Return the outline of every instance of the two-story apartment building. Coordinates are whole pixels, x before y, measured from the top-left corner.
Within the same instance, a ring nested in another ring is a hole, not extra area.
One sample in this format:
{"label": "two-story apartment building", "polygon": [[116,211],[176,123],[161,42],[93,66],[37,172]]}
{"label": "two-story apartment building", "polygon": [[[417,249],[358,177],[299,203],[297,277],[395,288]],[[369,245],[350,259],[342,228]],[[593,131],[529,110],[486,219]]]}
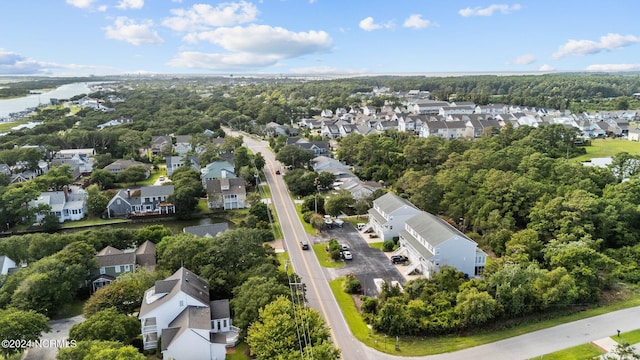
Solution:
{"label": "two-story apartment building", "polygon": [[405,221],[403,229],[399,233],[399,240],[400,248],[397,253],[404,252],[410,260],[412,265],[406,270],[407,274],[417,269],[424,275],[429,278],[439,271],[441,266],[451,266],[471,277],[481,275],[486,264],[487,254],[477,247],[477,243],[445,221],[434,215],[422,211]]}
{"label": "two-story apartment building", "polygon": [[399,235],[399,232],[404,228],[404,224],[406,220],[420,212],[420,210],[408,201],[392,193],[388,193],[373,201],[373,207],[369,211],[369,225],[378,236],[383,240],[390,240]]}
{"label": "two-story apartment building", "polygon": [[156,281],[155,285],[146,291],[143,298],[139,314],[142,328],[143,346],[145,350],[156,348],[158,339],[161,339],[163,357],[177,359],[181,358],[198,360],[225,359],[227,346],[233,346],[237,343],[239,329],[232,326],[228,305],[228,300],[210,302],[208,282],[184,268],[180,268],[172,275],[164,280]]}

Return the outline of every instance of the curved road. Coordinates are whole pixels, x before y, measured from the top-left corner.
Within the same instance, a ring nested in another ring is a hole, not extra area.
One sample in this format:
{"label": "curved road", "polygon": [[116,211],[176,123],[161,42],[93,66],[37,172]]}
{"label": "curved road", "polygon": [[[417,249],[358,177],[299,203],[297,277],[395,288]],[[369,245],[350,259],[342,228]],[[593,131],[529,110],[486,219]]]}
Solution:
{"label": "curved road", "polygon": [[[272,201],[279,219],[284,239],[284,245],[295,271],[307,286],[307,300],[312,307],[320,312],[329,325],[333,342],[341,350],[343,359],[354,360],[366,359],[377,360],[389,360],[408,359],[404,357],[385,354],[364,345],[352,335],[328,284],[328,279],[324,270],[318,263],[313,251],[302,251],[298,243],[303,240],[311,243],[296,213],[295,207],[281,176],[275,174],[275,170],[282,168],[265,141],[256,140],[248,136],[244,136],[245,145],[255,153],[260,152],[266,160],[264,172],[272,194]],[[492,359],[527,359],[607,337],[616,334],[616,329],[624,332],[636,329],[640,326],[640,306],[578,321],[538,331],[488,344],[450,353],[419,357],[414,359],[443,360]],[[234,136],[247,135],[234,132],[229,132]]]}

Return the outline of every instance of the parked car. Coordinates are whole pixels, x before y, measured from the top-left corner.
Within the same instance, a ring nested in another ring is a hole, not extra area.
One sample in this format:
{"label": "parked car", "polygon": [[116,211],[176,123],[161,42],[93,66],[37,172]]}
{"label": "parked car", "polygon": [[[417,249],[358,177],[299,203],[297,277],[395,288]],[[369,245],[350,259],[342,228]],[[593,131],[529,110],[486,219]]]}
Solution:
{"label": "parked car", "polygon": [[357,228],[360,232],[361,231],[366,227],[366,223],[359,223],[357,224]]}
{"label": "parked car", "polygon": [[401,255],[395,255],[390,257],[391,261],[394,264],[398,264],[407,262],[409,260],[407,256]]}
{"label": "parked car", "polygon": [[164,176],[160,176],[158,180],[161,181],[165,181],[165,177]]}
{"label": "parked car", "polygon": [[309,245],[307,241],[300,241],[300,243],[302,250],[307,250],[309,249]]}
{"label": "parked car", "polygon": [[353,258],[352,253],[349,251],[343,251],[342,253],[342,257],[346,260],[352,260]]}
{"label": "parked car", "polygon": [[339,219],[335,219],[333,222],[336,226],[341,227],[343,226],[344,222],[343,220]]}
{"label": "parked car", "polygon": [[341,244],[342,251],[348,251],[349,249],[349,247],[345,244]]}

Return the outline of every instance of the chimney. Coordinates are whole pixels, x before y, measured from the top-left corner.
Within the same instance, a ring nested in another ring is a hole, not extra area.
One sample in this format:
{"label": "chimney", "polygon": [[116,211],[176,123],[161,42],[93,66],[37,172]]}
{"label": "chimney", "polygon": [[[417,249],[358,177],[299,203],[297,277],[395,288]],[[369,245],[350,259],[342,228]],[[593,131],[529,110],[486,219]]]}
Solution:
{"label": "chimney", "polygon": [[221,178],[227,178],[227,171],[224,169],[222,169],[221,172]]}
{"label": "chimney", "polygon": [[65,185],[64,184],[63,189],[65,200],[65,202],[68,201],[69,197],[69,190],[67,185]]}
{"label": "chimney", "polygon": [[129,189],[127,189],[127,198],[130,198],[131,196],[131,190]]}

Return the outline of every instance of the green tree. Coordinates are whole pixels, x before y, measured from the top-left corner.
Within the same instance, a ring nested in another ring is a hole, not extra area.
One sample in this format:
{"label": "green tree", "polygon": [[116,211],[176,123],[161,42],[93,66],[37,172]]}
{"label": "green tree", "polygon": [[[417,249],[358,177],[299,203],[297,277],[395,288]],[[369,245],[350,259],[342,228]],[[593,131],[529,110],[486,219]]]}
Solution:
{"label": "green tree", "polygon": [[467,326],[475,326],[484,324],[495,318],[498,307],[496,300],[491,297],[492,296],[485,291],[479,292],[477,288],[468,288],[458,294],[456,302],[455,311],[464,325]]}
{"label": "green tree", "polygon": [[144,227],[138,230],[136,234],[136,243],[139,245],[147,241],[152,242],[156,244],[160,242],[165,236],[169,236],[173,235],[172,231],[168,228],[163,225],[159,224],[152,224]]}
{"label": "green tree", "polygon": [[298,168],[308,164],[311,159],[315,156],[313,152],[309,150],[305,150],[300,147],[293,145],[285,145],[277,154],[275,159],[287,166],[291,166],[295,168]]}
{"label": "green tree", "polygon": [[[315,347],[329,342],[330,334],[320,315],[316,310],[306,307],[298,308],[282,295],[259,311],[259,320],[251,325],[248,331],[247,342],[258,359],[264,359],[289,358],[293,352],[299,354],[301,347],[304,351],[309,347],[312,352]],[[337,358],[339,351],[335,348],[330,352],[331,358]],[[298,330],[303,324],[306,330],[305,336],[301,336]]]}
{"label": "green tree", "polygon": [[320,172],[317,177],[318,181],[317,180],[317,185],[322,189],[332,189],[333,185],[333,184],[336,180],[336,176],[332,173],[328,172]]}
{"label": "green tree", "polygon": [[128,359],[135,360],[145,360],[146,358],[143,354],[139,353],[137,349],[130,345],[125,345],[120,342],[113,341],[89,340],[87,341],[77,341],[75,347],[71,347],[61,348],[56,356],[56,360],[80,360],[95,359],[118,360]]}
{"label": "green tree", "polygon": [[51,190],[56,191],[61,191],[63,187],[73,183],[74,179],[72,169],[67,165],[61,165],[63,166],[54,167],[50,168],[46,173],[42,175],[37,177],[33,180],[37,187],[42,191],[47,191]]}
{"label": "green tree", "polygon": [[87,209],[90,214],[95,215],[99,215],[105,212],[107,206],[110,200],[106,195],[101,192],[97,185],[92,185],[87,188]]}
{"label": "green tree", "polygon": [[105,169],[96,169],[92,171],[90,181],[93,184],[97,184],[101,190],[108,189],[113,187],[116,177],[109,171]]}
{"label": "green tree", "polygon": [[83,315],[87,318],[101,311],[111,308],[121,314],[129,315],[135,312],[139,307],[144,295],[145,291],[154,285],[157,276],[143,269],[138,269],[134,272],[131,272],[120,275],[110,284],[98,289],[85,303],[83,307]]}
{"label": "green tree", "polygon": [[79,341],[95,340],[112,341],[116,341],[128,344],[139,334],[140,328],[140,323],[138,319],[134,317],[118,313],[113,307],[108,309],[99,311],[95,313],[82,322],[74,325],[69,332],[69,338]]}
{"label": "green tree", "polygon": [[333,216],[337,216],[346,211],[349,207],[353,205],[355,201],[354,201],[353,197],[350,192],[342,190],[337,194],[332,196],[326,201],[325,206],[325,213]]}
{"label": "green tree", "polygon": [[[28,341],[38,340],[42,332],[51,330],[47,324],[48,318],[43,315],[30,310],[24,311],[13,309],[0,310],[0,339],[18,339]],[[23,348],[12,348],[7,346],[3,346],[0,352],[5,359],[10,355],[14,354],[23,350]]]}
{"label": "green tree", "polygon": [[40,191],[28,183],[19,183],[10,185],[2,194],[2,207],[4,210],[4,216],[6,221],[12,224],[19,223],[31,224],[35,219],[35,214],[40,210],[29,205],[30,202],[37,199],[40,193]]}
{"label": "green tree", "polygon": [[148,176],[148,170],[145,166],[141,165],[134,165],[120,172],[117,176],[117,181],[123,183],[136,183],[145,180]]}
{"label": "green tree", "polygon": [[234,296],[231,301],[231,305],[234,311],[234,325],[246,331],[249,326],[259,319],[259,311],[280,296],[286,296],[290,293],[288,287],[278,282],[273,278],[267,278],[260,276],[256,276],[248,279],[241,285],[235,288],[233,291]]}

